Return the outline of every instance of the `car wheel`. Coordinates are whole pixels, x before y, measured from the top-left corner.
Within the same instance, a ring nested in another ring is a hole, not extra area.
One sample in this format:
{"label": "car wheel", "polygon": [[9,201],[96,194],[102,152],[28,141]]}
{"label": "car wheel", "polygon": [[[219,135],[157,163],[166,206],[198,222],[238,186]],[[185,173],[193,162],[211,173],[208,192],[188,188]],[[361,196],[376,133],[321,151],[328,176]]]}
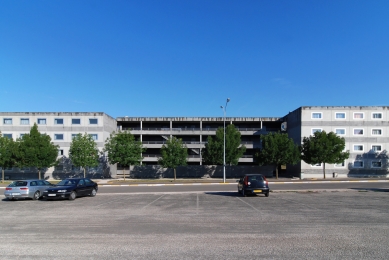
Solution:
{"label": "car wheel", "polygon": [[242,189],[242,196],[245,197],[246,197],[246,195],[244,189]]}
{"label": "car wheel", "polygon": [[269,197],[269,192],[267,192],[266,194],[265,192],[265,197]]}
{"label": "car wheel", "polygon": [[33,196],[33,200],[38,200],[40,197],[40,192],[38,191],[36,191]]}
{"label": "car wheel", "polygon": [[92,189],[91,193],[90,194],[91,198],[92,197],[96,196],[97,193],[96,189]]}
{"label": "car wheel", "polygon": [[69,196],[69,200],[74,200],[76,197],[77,196],[75,191],[72,191]]}

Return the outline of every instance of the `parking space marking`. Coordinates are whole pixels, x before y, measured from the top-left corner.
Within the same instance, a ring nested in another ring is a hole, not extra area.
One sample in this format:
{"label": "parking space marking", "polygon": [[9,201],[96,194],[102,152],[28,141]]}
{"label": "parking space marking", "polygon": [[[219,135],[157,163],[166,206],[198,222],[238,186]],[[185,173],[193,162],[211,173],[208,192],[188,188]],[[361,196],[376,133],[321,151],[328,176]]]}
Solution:
{"label": "parking space marking", "polygon": [[259,212],[261,211],[250,204],[238,197],[236,197],[237,199],[249,206],[258,212]]}
{"label": "parking space marking", "polygon": [[148,207],[148,206],[152,204],[160,199],[166,195],[164,193],[163,195],[159,197],[153,201],[141,208],[141,210],[143,210]]}

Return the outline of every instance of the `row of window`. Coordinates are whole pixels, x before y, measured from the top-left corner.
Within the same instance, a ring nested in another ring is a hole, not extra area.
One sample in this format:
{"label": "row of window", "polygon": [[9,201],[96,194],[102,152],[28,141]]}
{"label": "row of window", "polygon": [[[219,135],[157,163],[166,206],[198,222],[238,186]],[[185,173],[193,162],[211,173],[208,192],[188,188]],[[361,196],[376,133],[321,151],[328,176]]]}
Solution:
{"label": "row of window", "polygon": [[[5,171],[10,171],[16,169],[14,170],[26,171],[30,171],[30,167],[16,168],[18,167],[12,168],[14,167],[7,167],[9,168],[4,168]],[[72,165],[72,171],[79,171],[83,168],[76,166]],[[64,169],[63,165],[57,165],[56,167],[55,165],[55,170],[63,171],[62,170]],[[94,167],[88,167],[88,170],[98,170],[98,166]],[[1,170],[1,166],[0,168]],[[31,186],[33,186],[32,184]]]}
{"label": "row of window", "polygon": [[[364,168],[364,161],[362,160],[357,160],[353,162],[353,168]],[[382,168],[382,162],[378,160],[374,161],[371,161],[370,167],[373,168]],[[345,163],[344,162],[339,164],[334,164],[334,167],[336,167],[340,168],[345,167]],[[320,163],[313,165],[310,166],[315,167],[322,167],[322,164]]]}
{"label": "row of window", "polygon": [[[365,119],[365,113],[363,112],[354,112],[353,115],[353,119],[359,120],[364,119]],[[379,120],[383,118],[383,113],[381,112],[372,112],[371,115],[371,119],[374,119]],[[346,119],[346,113],[344,112],[335,112],[335,119],[339,120],[343,120]],[[311,118],[314,119],[322,119],[323,117],[323,113],[321,112],[312,112],[311,114]]]}
{"label": "row of window", "polygon": [[[362,128],[354,128],[353,131],[353,135],[358,136],[362,136],[365,134],[365,130]],[[383,130],[379,128],[375,128],[371,129],[371,135],[375,136],[379,136],[383,135]],[[337,128],[333,131],[338,135],[346,135],[346,129],[344,128]],[[320,128],[312,128],[311,131],[313,135],[316,132],[320,132],[324,130]]]}
{"label": "row of window", "polygon": [[[20,118],[20,125],[30,125],[30,119],[28,118]],[[6,125],[13,125],[13,118],[3,118],[3,124]],[[62,118],[54,118],[54,125],[63,125],[64,123],[64,119]],[[38,118],[36,122],[39,125],[46,125],[47,123],[47,119],[45,118]],[[71,124],[74,125],[81,125],[81,119],[79,118],[72,118],[71,120]],[[97,125],[98,123],[98,119],[94,118],[89,118],[89,124],[92,125]]]}
{"label": "row of window", "polygon": [[[56,133],[58,134],[54,134],[54,138],[53,139],[57,141],[65,140],[64,139],[64,134],[60,133]],[[89,134],[92,138],[93,140],[97,141],[98,139],[98,134]],[[4,133],[3,136],[6,137],[10,138],[11,139],[13,138],[13,134],[11,133]],[[71,137],[72,139],[78,135],[76,134],[71,134]],[[26,134],[20,134],[19,137],[21,138]]]}

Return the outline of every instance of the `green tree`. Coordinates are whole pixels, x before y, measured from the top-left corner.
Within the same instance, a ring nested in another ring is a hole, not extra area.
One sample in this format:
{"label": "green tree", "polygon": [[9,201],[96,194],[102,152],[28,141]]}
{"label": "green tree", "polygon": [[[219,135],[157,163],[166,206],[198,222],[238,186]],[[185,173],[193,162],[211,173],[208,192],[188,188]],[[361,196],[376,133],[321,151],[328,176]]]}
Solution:
{"label": "green tree", "polygon": [[18,161],[18,167],[36,167],[38,170],[38,178],[41,179],[41,174],[40,174],[43,169],[51,167],[56,165],[57,163],[58,152],[59,146],[53,144],[49,135],[40,133],[36,124],[31,128],[31,129],[29,134],[22,135],[24,136],[18,139],[17,142],[19,146]]}
{"label": "green tree", "polygon": [[316,131],[312,136],[303,138],[303,142],[301,150],[301,159],[307,163],[312,165],[320,163],[324,164],[323,165],[323,173],[324,179],[326,178],[325,171],[325,164],[328,163],[333,164],[338,163],[342,163],[345,159],[349,158],[349,151],[343,152],[345,145],[345,139],[338,136],[332,132],[327,133],[324,131],[320,132]]}
{"label": "green tree", "polygon": [[99,153],[96,142],[93,140],[92,136],[86,133],[83,135],[79,133],[73,139],[70,145],[69,156],[73,165],[83,168],[84,178],[86,177],[86,167],[94,167],[98,165]]}
{"label": "green tree", "polygon": [[[215,138],[214,139],[210,136],[208,137],[207,142],[203,151],[203,159],[205,163],[215,165],[223,165],[224,159],[224,131],[223,126],[217,129]],[[226,127],[226,145],[225,149],[226,157],[226,164],[233,165],[237,165],[240,157],[241,158],[246,150],[245,146],[241,144],[241,136],[240,132],[236,129],[234,125],[231,124]]]}
{"label": "green tree", "polygon": [[[124,167],[127,166],[129,167],[129,174],[131,165],[139,165],[143,158],[141,154],[147,150],[142,147],[142,142],[135,140],[135,137],[128,131],[120,131],[116,133],[111,133],[109,138],[107,138],[104,149],[104,152],[108,152],[108,161],[112,164],[118,163]],[[125,176],[123,173],[124,178],[125,180]],[[124,168],[123,171],[124,174]]]}
{"label": "green tree", "polygon": [[261,136],[262,148],[260,152],[256,154],[260,165],[276,165],[276,177],[278,180],[278,169],[280,165],[292,164],[296,164],[300,159],[300,155],[299,148],[293,141],[286,133],[269,133]]}
{"label": "green tree", "polygon": [[16,166],[17,159],[16,156],[17,150],[17,145],[12,138],[4,137],[0,131],[0,166],[2,169],[2,182],[4,182],[4,169]]}
{"label": "green tree", "polygon": [[176,167],[178,166],[182,166],[187,165],[187,155],[188,157],[187,147],[182,143],[182,139],[179,139],[175,137],[172,137],[167,140],[166,144],[163,145],[161,149],[161,158],[159,158],[158,162],[162,167],[167,168],[173,168],[174,172],[174,180],[176,180]]}

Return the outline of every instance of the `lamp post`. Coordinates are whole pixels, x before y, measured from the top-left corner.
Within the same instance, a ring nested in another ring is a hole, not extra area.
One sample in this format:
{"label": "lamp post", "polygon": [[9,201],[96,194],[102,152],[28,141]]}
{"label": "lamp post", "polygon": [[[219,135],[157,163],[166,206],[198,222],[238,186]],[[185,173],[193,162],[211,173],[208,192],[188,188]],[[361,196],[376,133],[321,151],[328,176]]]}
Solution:
{"label": "lamp post", "polygon": [[224,116],[224,136],[223,157],[223,183],[227,182],[226,181],[226,158],[225,154],[226,150],[226,143],[225,145],[226,139],[225,122],[226,115],[226,111],[227,105],[230,100],[230,98],[227,98],[225,107],[221,106],[222,110],[223,108]]}

